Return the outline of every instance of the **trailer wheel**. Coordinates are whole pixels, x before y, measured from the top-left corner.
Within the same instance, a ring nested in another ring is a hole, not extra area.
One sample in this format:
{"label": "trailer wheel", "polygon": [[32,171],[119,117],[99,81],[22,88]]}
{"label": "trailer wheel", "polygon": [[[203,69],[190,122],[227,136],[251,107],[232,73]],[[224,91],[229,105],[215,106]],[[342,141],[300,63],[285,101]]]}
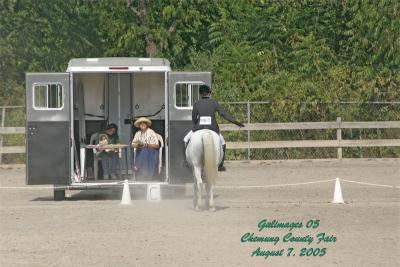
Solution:
{"label": "trailer wheel", "polygon": [[54,200],[56,201],[60,201],[65,200],[65,189],[54,189]]}

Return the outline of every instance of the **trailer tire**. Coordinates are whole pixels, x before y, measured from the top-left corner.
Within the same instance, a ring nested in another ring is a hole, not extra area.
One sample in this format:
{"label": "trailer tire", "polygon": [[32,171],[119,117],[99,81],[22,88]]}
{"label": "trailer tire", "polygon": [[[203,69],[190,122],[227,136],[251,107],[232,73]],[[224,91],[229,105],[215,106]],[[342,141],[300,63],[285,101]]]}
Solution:
{"label": "trailer tire", "polygon": [[65,200],[65,189],[54,189],[54,201],[60,201]]}

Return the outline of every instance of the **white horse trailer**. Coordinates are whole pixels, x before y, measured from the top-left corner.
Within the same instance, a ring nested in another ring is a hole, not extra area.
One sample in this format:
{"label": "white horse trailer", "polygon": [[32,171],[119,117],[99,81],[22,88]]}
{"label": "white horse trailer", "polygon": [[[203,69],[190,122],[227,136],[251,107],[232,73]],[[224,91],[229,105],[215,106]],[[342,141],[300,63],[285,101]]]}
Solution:
{"label": "white horse trailer", "polygon": [[[53,184],[55,199],[64,198],[65,189],[76,189],[105,188],[122,186],[122,179],[130,179],[132,183],[153,183],[154,181],[141,181],[133,178],[132,161],[132,150],[127,148],[127,160],[120,161],[120,180],[93,179],[93,161],[89,150],[83,154],[79,152],[83,146],[89,144],[92,134],[103,130],[108,123],[115,123],[118,127],[118,132],[121,143],[129,145],[136,130],[132,125],[136,117],[146,116],[152,120],[152,129],[162,136],[165,143],[162,160],[162,171],[156,182],[162,184],[179,183],[191,180],[190,169],[182,167],[182,138],[192,128],[191,116],[192,104],[199,98],[198,89],[201,84],[211,85],[211,72],[172,72],[168,60],[157,58],[82,58],[70,60],[66,73],[26,73],[26,184],[31,185]],[[88,159],[82,161],[82,156]]]}

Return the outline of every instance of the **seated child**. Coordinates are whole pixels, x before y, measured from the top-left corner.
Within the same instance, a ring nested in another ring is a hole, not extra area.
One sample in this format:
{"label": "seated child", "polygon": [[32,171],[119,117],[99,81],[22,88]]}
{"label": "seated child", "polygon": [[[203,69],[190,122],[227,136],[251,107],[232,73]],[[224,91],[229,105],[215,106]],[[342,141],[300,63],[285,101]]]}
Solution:
{"label": "seated child", "polygon": [[[108,136],[105,134],[100,134],[99,139],[99,143],[97,144],[101,147],[104,146],[108,145]],[[98,155],[104,151],[104,149],[100,148],[99,148],[97,152],[96,151],[96,156],[100,156]],[[106,149],[105,151],[108,152]]]}

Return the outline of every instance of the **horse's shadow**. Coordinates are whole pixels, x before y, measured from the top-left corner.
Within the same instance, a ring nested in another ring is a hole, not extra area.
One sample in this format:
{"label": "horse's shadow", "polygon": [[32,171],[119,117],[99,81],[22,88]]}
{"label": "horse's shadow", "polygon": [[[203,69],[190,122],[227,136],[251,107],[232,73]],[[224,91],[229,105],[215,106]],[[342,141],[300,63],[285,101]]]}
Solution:
{"label": "horse's shadow", "polygon": [[224,209],[229,209],[229,207],[227,206],[216,206],[216,212],[219,211],[226,210]]}
{"label": "horse's shadow", "polygon": [[227,206],[220,206],[216,205],[215,207],[215,211],[209,211],[208,207],[206,206],[202,206],[200,210],[196,210],[192,207],[187,209],[189,209],[200,213],[203,212],[208,212],[212,213],[225,210],[231,208]]}
{"label": "horse's shadow", "polygon": [[227,206],[220,206],[216,205],[215,207],[216,211],[214,212],[225,210],[225,209],[229,209],[229,207]]}

